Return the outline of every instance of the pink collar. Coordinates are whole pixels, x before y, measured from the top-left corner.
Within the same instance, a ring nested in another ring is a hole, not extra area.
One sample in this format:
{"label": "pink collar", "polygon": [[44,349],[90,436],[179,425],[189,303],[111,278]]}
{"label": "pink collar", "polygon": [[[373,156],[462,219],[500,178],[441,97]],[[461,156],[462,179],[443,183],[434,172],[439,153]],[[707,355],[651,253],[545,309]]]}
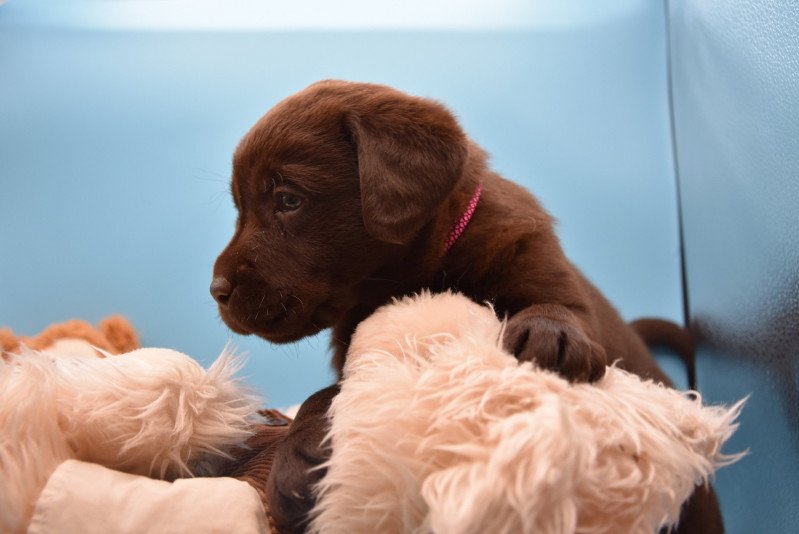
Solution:
{"label": "pink collar", "polygon": [[465,230],[469,223],[475,211],[483,189],[482,180],[478,185],[471,199],[468,204],[466,209],[458,221],[453,224],[451,228],[447,239],[444,246],[445,252],[449,250],[454,244]]}

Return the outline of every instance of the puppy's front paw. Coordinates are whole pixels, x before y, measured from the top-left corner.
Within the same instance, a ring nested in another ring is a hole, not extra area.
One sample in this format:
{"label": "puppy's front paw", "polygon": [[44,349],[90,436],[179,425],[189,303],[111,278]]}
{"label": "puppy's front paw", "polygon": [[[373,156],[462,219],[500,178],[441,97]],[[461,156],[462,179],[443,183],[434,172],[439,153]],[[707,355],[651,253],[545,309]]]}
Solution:
{"label": "puppy's front paw", "polygon": [[522,313],[512,317],[507,324],[504,341],[505,348],[516,356],[519,361],[532,361],[542,368],[556,371],[565,378],[574,382],[592,382],[601,378],[604,374],[606,366],[606,357],[604,349],[589,338],[578,325],[546,317]]}
{"label": "puppy's front paw", "polygon": [[282,534],[304,533],[308,525],[309,514],[315,503],[314,486],[325,474],[327,470],[318,467],[329,459],[331,452],[330,448],[322,446],[320,434],[314,432],[298,432],[290,435],[277,449],[267,487],[267,497],[272,518],[277,529]]}

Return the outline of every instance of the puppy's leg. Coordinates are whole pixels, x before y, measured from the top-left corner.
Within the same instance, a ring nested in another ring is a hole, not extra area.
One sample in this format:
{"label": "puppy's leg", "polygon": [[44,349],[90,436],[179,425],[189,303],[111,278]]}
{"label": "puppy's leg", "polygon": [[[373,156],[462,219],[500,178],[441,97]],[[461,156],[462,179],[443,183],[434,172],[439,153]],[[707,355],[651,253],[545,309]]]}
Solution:
{"label": "puppy's leg", "polygon": [[607,362],[605,351],[598,343],[592,340],[577,316],[564,306],[555,304],[542,304],[528,307],[513,315],[507,323],[504,340],[505,347],[521,361],[532,361],[542,368],[556,371],[564,377],[572,381],[596,381],[604,375]]}
{"label": "puppy's leg", "polygon": [[271,515],[279,532],[283,534],[302,533],[308,527],[309,513],[315,504],[314,485],[325,475],[325,470],[317,468],[330,458],[331,451],[329,447],[323,446],[322,442],[329,428],[327,413],[333,398],[339,393],[339,385],[334,385],[315,393],[303,403],[284,441],[278,446],[267,485],[267,496]]}
{"label": "puppy's leg", "polygon": [[698,486],[693,494],[683,506],[679,523],[673,531],[674,534],[723,534],[724,530],[722,517],[717,498],[712,487]]}

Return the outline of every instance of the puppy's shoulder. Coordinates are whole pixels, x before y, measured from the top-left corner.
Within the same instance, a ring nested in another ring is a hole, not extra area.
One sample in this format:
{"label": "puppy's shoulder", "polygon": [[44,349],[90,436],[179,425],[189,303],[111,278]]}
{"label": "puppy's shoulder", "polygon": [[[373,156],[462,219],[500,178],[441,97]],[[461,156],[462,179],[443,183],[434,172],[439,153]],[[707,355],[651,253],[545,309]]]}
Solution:
{"label": "puppy's shoulder", "polygon": [[513,234],[518,237],[551,232],[556,221],[527,189],[493,172],[487,172],[483,179],[483,194],[481,200],[481,209],[484,215],[480,219],[481,225],[500,227],[504,229],[503,234]]}

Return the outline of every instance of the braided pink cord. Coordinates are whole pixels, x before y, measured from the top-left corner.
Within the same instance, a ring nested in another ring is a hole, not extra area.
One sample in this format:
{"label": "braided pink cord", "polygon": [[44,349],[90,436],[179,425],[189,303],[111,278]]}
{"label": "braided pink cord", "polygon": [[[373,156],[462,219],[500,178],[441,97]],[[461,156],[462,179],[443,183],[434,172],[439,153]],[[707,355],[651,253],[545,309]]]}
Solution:
{"label": "braided pink cord", "polygon": [[477,187],[474,194],[461,218],[455,223],[451,227],[449,235],[445,243],[445,251],[449,250],[463,233],[468,225],[475,211],[481,196],[483,188],[482,182],[480,182]]}

